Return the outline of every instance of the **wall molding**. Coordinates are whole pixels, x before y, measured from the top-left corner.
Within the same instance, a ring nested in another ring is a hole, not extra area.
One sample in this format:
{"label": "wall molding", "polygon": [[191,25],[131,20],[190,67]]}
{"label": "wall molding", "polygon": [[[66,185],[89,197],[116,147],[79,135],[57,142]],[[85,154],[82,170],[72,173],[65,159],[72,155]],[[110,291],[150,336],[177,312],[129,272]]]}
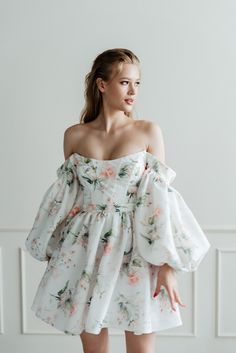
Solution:
{"label": "wall molding", "polygon": [[191,275],[192,280],[191,283],[191,287],[193,309],[191,318],[192,326],[192,332],[169,333],[164,331],[162,332],[164,333],[157,333],[158,337],[162,337],[160,336],[167,337],[196,337],[197,335],[197,330],[196,332],[197,324],[197,314],[196,316],[197,310],[197,299],[196,301],[197,295],[197,276],[196,272],[192,272]]}
{"label": "wall molding", "polygon": [[4,316],[3,309],[4,311],[3,298],[3,268],[2,251],[2,247],[0,247],[0,335],[4,334]]}
{"label": "wall molding", "polygon": [[221,310],[220,303],[221,283],[221,279],[220,270],[222,267],[221,256],[222,258],[222,253],[235,253],[236,255],[236,248],[216,248],[216,334],[215,332],[216,337],[227,338],[235,338],[236,336],[236,332],[229,333],[225,333],[221,331],[220,324],[220,318]]}

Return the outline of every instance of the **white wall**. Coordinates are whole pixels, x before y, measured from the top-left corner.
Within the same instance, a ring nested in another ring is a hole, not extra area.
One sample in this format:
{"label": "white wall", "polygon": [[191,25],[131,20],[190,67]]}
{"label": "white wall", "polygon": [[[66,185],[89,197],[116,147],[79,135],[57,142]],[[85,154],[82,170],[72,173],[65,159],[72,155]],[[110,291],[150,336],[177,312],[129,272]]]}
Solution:
{"label": "white wall", "polygon": [[[50,327],[34,318],[29,306],[37,281],[46,266],[28,257],[23,250],[24,242],[44,191],[55,177],[55,170],[64,159],[62,141],[65,128],[77,122],[84,103],[84,78],[97,54],[109,48],[120,47],[128,48],[135,52],[141,60],[142,82],[137,110],[137,118],[155,120],[161,125],[164,134],[166,150],[166,161],[178,174],[174,185],[182,194],[204,229],[212,246],[211,251],[197,272],[180,279],[182,298],[190,305],[182,311],[184,326],[163,332],[157,339],[157,352],[196,352],[200,353],[221,352],[231,353],[236,344],[235,305],[236,284],[229,276],[236,272],[235,167],[235,150],[236,40],[236,1],[221,0],[118,1],[51,1],[1,0],[0,5],[0,64],[1,76],[0,93],[1,105],[0,154],[1,160],[0,251],[0,349],[2,353],[25,353],[50,352],[52,347],[59,353],[64,352],[70,344],[70,352],[82,352],[79,338],[53,335]],[[111,331],[112,353],[124,352],[124,337]]]}

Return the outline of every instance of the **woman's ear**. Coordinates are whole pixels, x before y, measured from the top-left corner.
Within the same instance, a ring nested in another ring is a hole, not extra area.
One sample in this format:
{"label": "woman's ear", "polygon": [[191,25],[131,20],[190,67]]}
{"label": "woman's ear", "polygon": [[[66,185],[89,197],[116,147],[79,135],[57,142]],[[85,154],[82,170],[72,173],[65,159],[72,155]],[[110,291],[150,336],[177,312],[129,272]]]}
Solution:
{"label": "woman's ear", "polygon": [[96,79],[96,82],[98,89],[102,92],[106,91],[105,90],[105,83],[102,79],[102,77],[101,79],[100,77]]}

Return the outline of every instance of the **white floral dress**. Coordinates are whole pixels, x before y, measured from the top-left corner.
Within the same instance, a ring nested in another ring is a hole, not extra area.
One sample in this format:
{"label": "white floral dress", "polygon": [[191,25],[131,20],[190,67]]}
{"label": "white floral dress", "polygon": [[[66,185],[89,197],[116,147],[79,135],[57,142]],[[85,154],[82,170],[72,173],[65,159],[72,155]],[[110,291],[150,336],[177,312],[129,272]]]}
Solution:
{"label": "white floral dress", "polygon": [[144,150],[111,160],[99,160],[85,157],[75,152],[57,169],[57,178],[44,194],[32,228],[25,242],[26,250],[38,261],[49,261],[39,285],[31,307],[37,317],[66,334],[77,335],[84,331],[98,335],[103,326],[122,330],[133,331],[136,335],[160,331],[182,325],[181,314],[176,303],[176,311],[172,310],[167,290],[163,285],[160,294],[153,298],[157,282],[159,265],[167,263],[178,271],[195,271],[210,247],[208,240],[179,192],[170,185],[177,173],[152,154]]}

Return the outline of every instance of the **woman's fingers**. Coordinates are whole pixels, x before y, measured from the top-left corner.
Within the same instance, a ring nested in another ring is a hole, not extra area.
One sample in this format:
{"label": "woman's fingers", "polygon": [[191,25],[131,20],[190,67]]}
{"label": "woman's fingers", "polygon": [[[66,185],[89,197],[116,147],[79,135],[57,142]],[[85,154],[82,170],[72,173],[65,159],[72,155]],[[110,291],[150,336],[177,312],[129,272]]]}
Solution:
{"label": "woman's fingers", "polygon": [[158,275],[157,284],[156,290],[154,294],[154,298],[159,294],[162,285],[165,287],[168,293],[169,298],[171,306],[174,311],[176,311],[176,303],[180,304],[183,307],[187,306],[181,301],[178,291],[178,285],[175,271],[171,267],[166,264],[160,268]]}
{"label": "woman's fingers", "polygon": [[172,309],[175,311],[176,311],[175,300],[175,298],[173,290],[168,286],[166,288],[168,293]]}
{"label": "woman's fingers", "polygon": [[157,286],[155,292],[153,296],[154,298],[160,293],[160,289],[162,285],[166,288],[168,293],[170,302],[171,302],[171,307],[172,305],[173,310],[177,310],[175,308],[175,298],[173,293],[172,295],[172,291],[169,286],[164,284],[160,279],[160,277],[157,282]]}
{"label": "woman's fingers", "polygon": [[176,303],[180,304],[182,307],[186,307],[186,304],[183,304],[179,296],[179,295],[176,290],[172,289],[169,287],[167,287],[167,291],[169,296],[170,302],[173,310],[176,311]]}
{"label": "woman's fingers", "polygon": [[155,298],[160,292],[161,282],[159,281],[158,280],[157,285],[155,292],[153,296]]}
{"label": "woman's fingers", "polygon": [[154,298],[159,294],[161,286],[162,285],[166,288],[168,294],[172,309],[175,311],[176,311],[176,303],[180,304],[182,307],[186,307],[186,303],[185,305],[180,298],[180,297],[176,289],[175,289],[169,285],[162,284],[160,280],[157,284],[156,290],[153,296]]}
{"label": "woman's fingers", "polygon": [[183,303],[180,298],[178,293],[176,291],[175,294],[175,298],[176,302],[180,304],[182,307],[186,307],[186,304]]}

